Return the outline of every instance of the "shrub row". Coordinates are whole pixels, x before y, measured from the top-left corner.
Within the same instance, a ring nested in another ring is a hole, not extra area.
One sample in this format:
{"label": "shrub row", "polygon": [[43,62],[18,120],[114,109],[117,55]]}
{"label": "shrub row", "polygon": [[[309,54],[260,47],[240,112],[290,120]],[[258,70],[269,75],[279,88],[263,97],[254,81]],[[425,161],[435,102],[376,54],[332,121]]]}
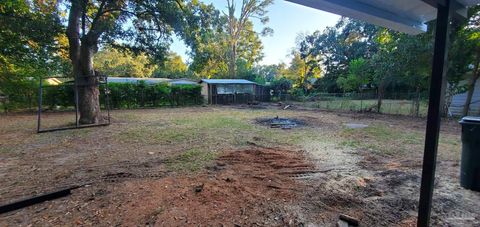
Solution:
{"label": "shrub row", "polygon": [[21,110],[28,109],[32,110],[36,108],[37,103],[38,91],[38,85],[35,81],[23,80],[18,81],[14,80],[0,80],[0,109],[4,112],[21,109]]}
{"label": "shrub row", "polygon": [[171,106],[177,106],[198,105],[203,103],[203,99],[201,95],[201,86],[197,85],[177,85],[171,86],[165,83],[149,85],[142,83],[132,84],[134,83],[109,83],[108,86],[110,91],[109,95],[110,99],[110,104],[112,108],[137,108],[148,107]]}
{"label": "shrub row", "polygon": [[[154,107],[169,106],[179,106],[198,105],[203,104],[203,99],[201,95],[201,86],[197,85],[177,85],[171,86],[165,83],[149,85],[142,83],[108,83],[109,93],[110,107],[114,109]],[[51,110],[56,109],[73,109],[75,104],[74,87],[66,84],[59,86],[45,86],[43,90],[43,108]],[[12,92],[8,97],[8,101],[2,100],[1,104],[4,111],[21,110],[27,108],[31,110],[36,109],[38,97],[38,83],[37,86],[32,85],[27,90],[30,92]],[[100,100],[103,108],[105,103],[105,85],[101,85]]]}

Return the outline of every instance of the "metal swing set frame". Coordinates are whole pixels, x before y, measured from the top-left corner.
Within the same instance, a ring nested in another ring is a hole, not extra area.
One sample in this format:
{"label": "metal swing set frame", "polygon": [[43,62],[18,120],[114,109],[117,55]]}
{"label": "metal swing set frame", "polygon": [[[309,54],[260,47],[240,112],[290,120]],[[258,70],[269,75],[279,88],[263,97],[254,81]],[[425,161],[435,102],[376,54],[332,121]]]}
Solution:
{"label": "metal swing set frame", "polygon": [[[98,77],[97,81],[93,83],[80,83],[75,79],[68,81],[62,83],[58,85],[44,85],[43,82],[44,79],[57,78],[66,78],[70,79],[71,77],[62,76],[48,77],[44,77],[40,78],[38,96],[37,126],[37,133],[41,133],[57,131],[74,129],[78,129],[92,127],[106,126],[110,125],[111,121],[110,112],[109,94],[110,92],[108,88],[108,76],[104,75],[95,75],[93,76],[83,76],[86,77]],[[50,128],[42,128],[42,121],[43,99],[43,92],[45,87],[56,87],[59,86],[74,86],[74,98],[75,122],[75,126],[70,126]],[[89,124],[85,125],[81,125],[79,122],[79,97],[78,93],[79,87],[92,86],[101,86],[105,87],[102,89],[105,95],[104,105],[107,115],[106,122],[102,123]]]}

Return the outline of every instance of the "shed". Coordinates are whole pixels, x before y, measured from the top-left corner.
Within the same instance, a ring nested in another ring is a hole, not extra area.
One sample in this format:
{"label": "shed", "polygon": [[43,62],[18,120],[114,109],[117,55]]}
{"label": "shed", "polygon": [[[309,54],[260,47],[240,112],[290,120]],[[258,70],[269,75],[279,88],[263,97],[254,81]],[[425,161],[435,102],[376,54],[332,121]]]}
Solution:
{"label": "shed", "polygon": [[[465,103],[467,96],[467,91],[464,92],[459,94],[454,95],[449,106],[449,114],[455,116],[461,116],[462,114]],[[475,85],[471,103],[470,106],[469,115],[480,115],[480,83],[476,82]],[[462,81],[461,84],[467,84],[467,81]]]}
{"label": "shed", "polygon": [[221,104],[225,105],[234,104],[246,104],[251,103],[255,101],[267,101],[269,94],[263,86],[251,81],[243,79],[203,79],[199,81],[202,87],[202,95],[206,101],[210,104]]}

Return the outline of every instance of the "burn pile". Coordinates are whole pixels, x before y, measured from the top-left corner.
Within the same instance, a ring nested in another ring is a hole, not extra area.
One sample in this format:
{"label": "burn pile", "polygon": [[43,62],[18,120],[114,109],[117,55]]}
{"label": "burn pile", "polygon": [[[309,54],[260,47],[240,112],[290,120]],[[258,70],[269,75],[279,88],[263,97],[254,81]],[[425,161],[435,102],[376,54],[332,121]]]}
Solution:
{"label": "burn pile", "polygon": [[290,129],[303,126],[306,124],[302,121],[297,119],[289,118],[281,118],[277,116],[273,118],[261,118],[256,120],[257,123],[263,125],[268,126],[272,128],[289,129]]}

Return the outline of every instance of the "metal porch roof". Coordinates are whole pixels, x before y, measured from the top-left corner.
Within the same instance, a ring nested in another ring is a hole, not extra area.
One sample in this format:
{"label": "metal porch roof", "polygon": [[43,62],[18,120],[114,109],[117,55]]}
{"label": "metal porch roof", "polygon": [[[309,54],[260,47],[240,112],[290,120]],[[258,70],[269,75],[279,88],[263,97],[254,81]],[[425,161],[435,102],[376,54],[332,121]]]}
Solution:
{"label": "metal porch roof", "polygon": [[[313,8],[365,21],[376,25],[411,34],[418,34],[426,31],[427,27],[426,22],[436,19],[437,8],[435,7],[438,2],[442,3],[445,0],[403,0],[399,1],[385,0],[296,0],[285,0],[287,1]],[[467,11],[466,7],[479,4],[480,0],[455,0],[452,5],[457,15],[466,16]]]}

